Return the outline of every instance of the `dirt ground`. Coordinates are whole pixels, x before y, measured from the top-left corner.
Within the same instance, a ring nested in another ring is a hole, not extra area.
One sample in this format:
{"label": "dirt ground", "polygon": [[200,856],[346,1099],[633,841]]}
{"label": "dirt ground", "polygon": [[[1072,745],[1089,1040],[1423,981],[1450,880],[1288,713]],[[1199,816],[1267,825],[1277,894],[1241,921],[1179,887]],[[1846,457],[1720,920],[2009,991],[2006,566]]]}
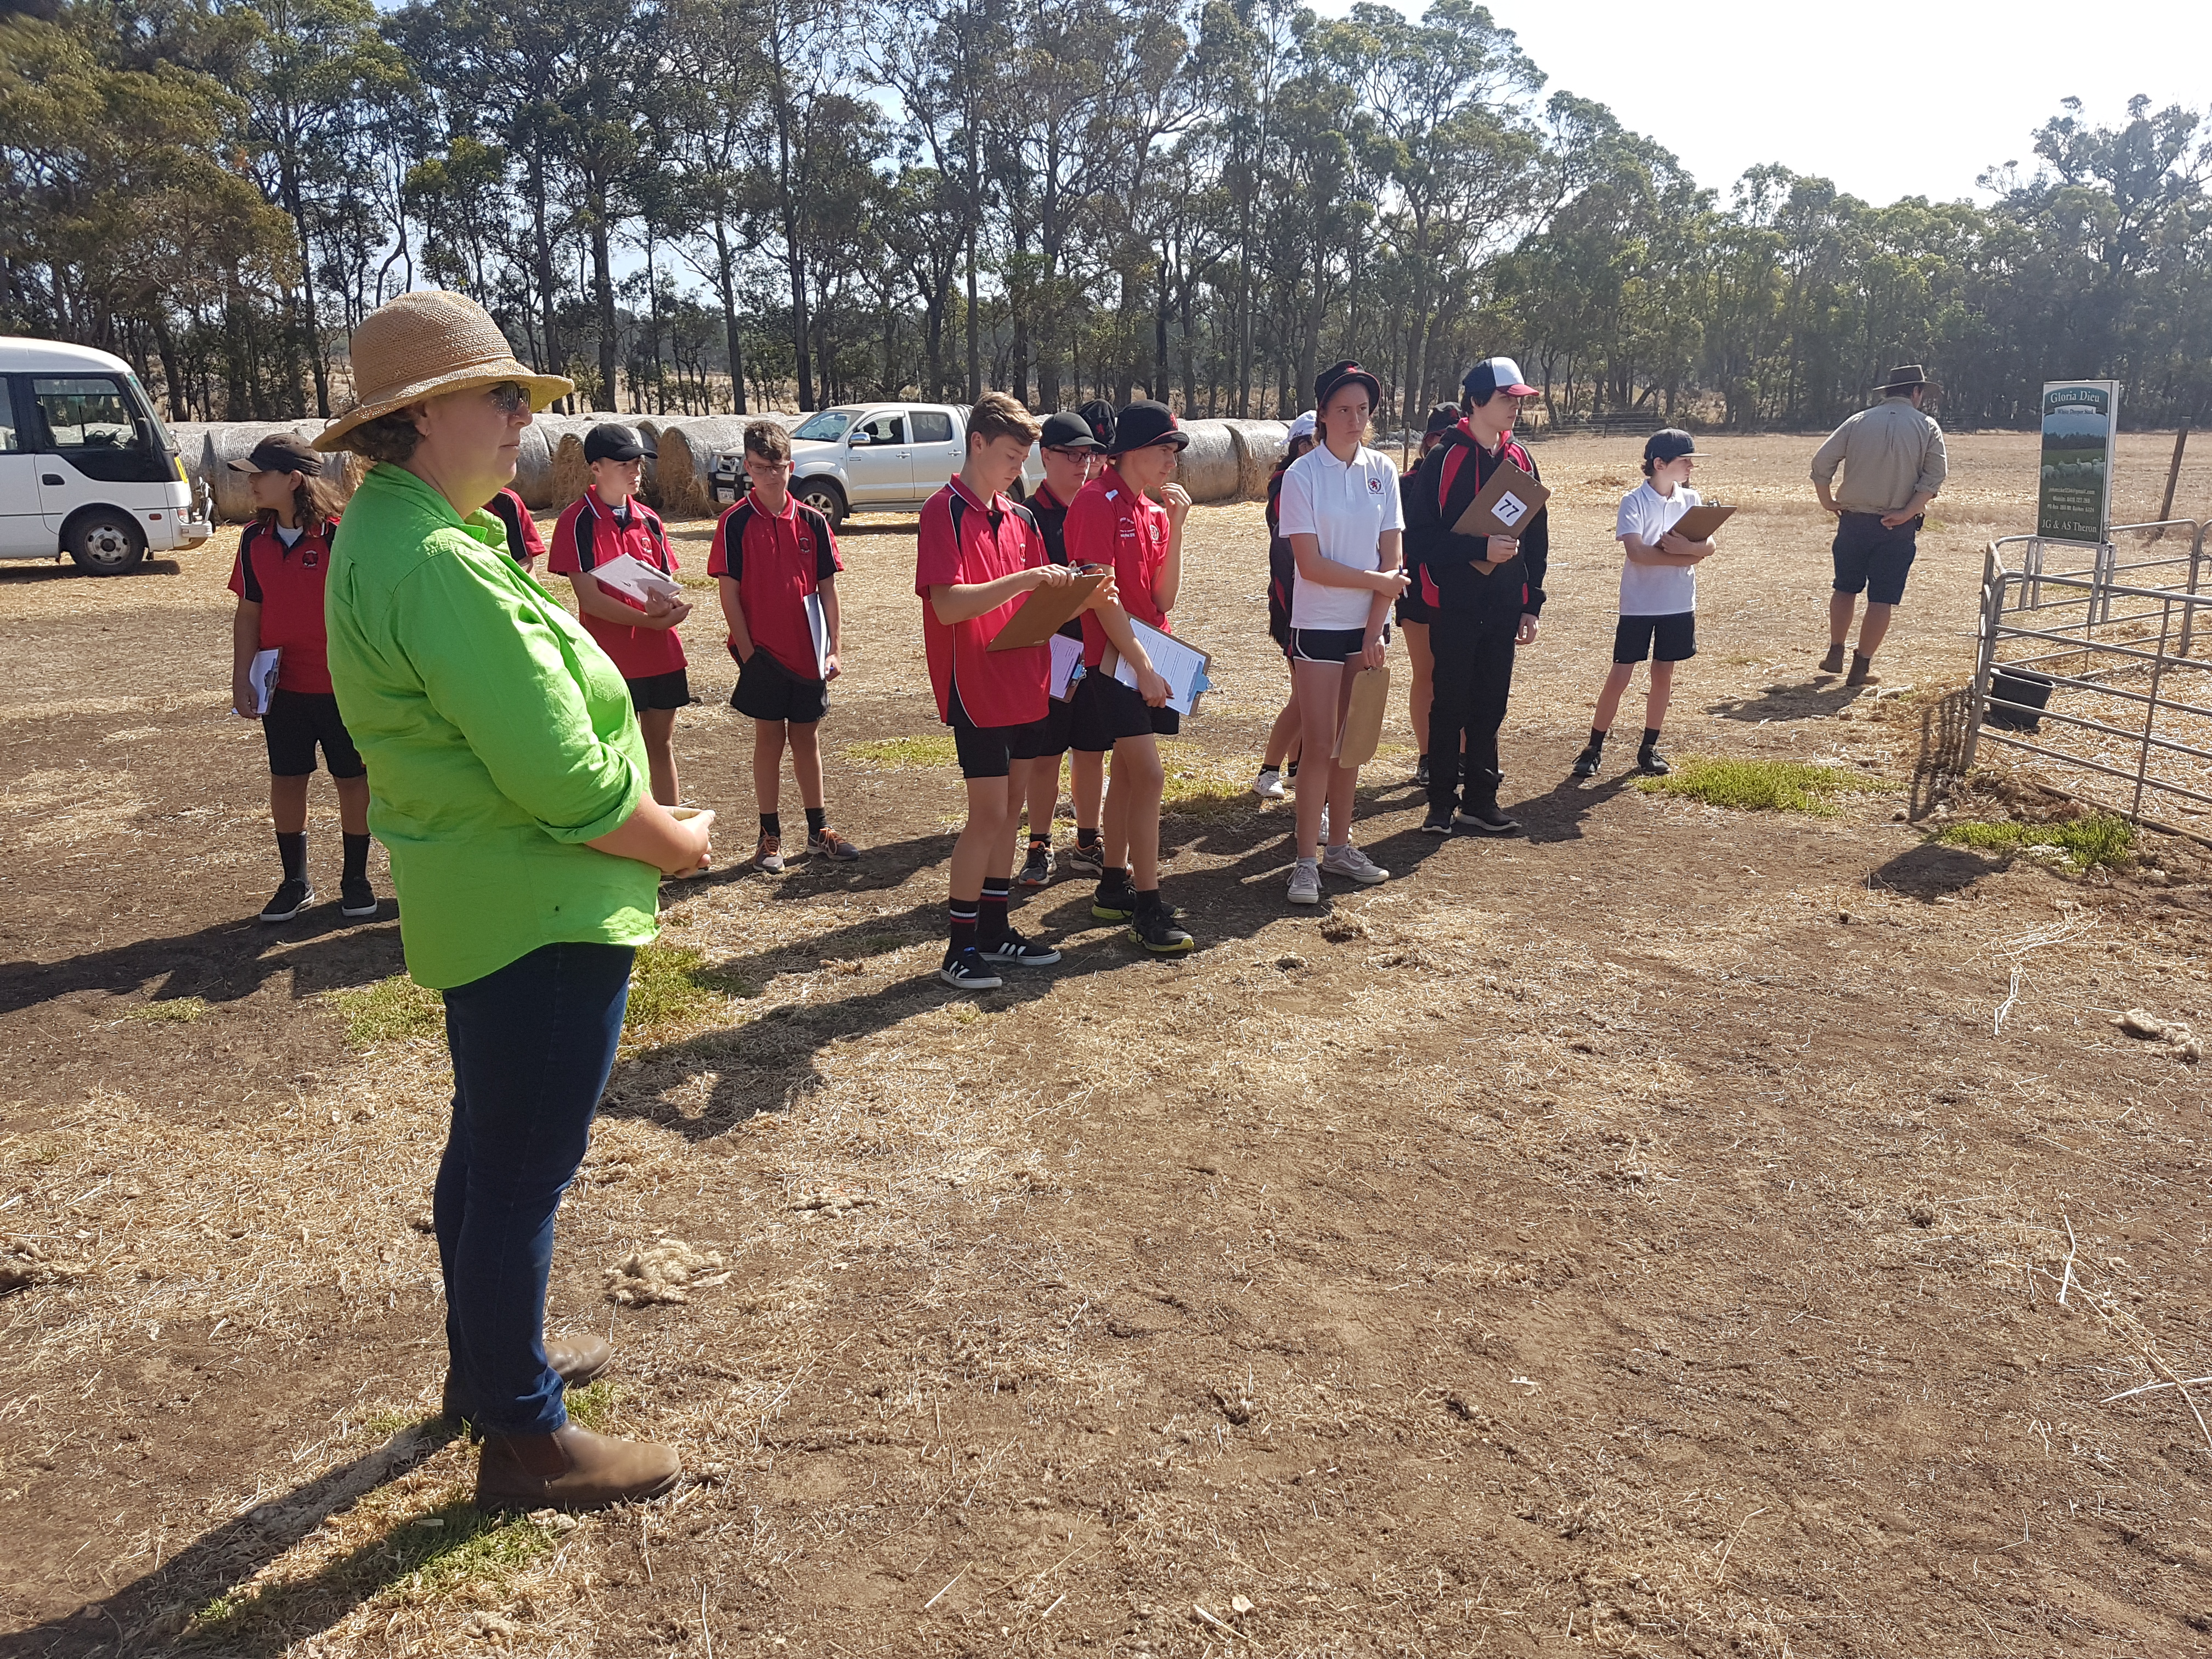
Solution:
{"label": "dirt ground", "polygon": [[[1066,959],[974,1000],[934,979],[955,774],[852,757],[847,745],[933,731],[911,588],[912,520],[860,520],[845,538],[848,672],[824,732],[836,822],[870,850],[856,866],[750,872],[748,752],[710,590],[684,629],[702,702],[678,726],[687,796],[724,809],[723,872],[667,890],[665,942],[701,953],[694,991],[628,1045],[561,1227],[551,1322],[612,1333],[618,1366],[587,1404],[596,1423],[678,1443],[693,1477],[671,1498],[604,1516],[489,1524],[466,1506],[473,1453],[436,1429],[442,1326],[426,1207],[450,1079],[435,1034],[356,1044],[333,999],[402,971],[396,921],[249,921],[275,883],[258,734],[226,714],[229,543],[103,582],[44,566],[0,568],[12,671],[0,701],[0,1654],[961,1655],[2181,1655],[2212,1653],[2212,1141],[2202,1068],[2112,1025],[2130,1007],[2208,1027],[2208,863],[2191,842],[2148,836],[2139,868],[2088,877],[1934,844],[1927,824],[1967,666],[1982,545],[2031,521],[2033,439],[1962,436],[1874,696],[1820,677],[1827,537],[1802,481],[1810,439],[1712,440],[1699,487],[1748,506],[1703,574],[1700,640],[1668,723],[1674,753],[1833,760],[1888,783],[1827,818],[1728,811],[1632,787],[1639,684],[1599,781],[1566,780],[1612,636],[1614,501],[1636,477],[1632,444],[1561,440],[1537,451],[1556,489],[1553,599],[1516,681],[1504,797],[1528,832],[1502,842],[1422,838],[1401,702],[1363,793],[1358,837],[1394,878],[1299,915],[1283,902],[1288,811],[1242,793],[1285,678],[1264,635],[1264,536],[1255,505],[1195,512],[1179,629],[1214,652],[1221,689],[1189,729],[1166,884],[1202,945],[1182,962],[1140,960],[1065,878],[1017,907]],[[616,1306],[608,1270],[671,1239],[723,1255],[727,1276],[675,1304]],[[2150,516],[2171,439],[2124,443],[2124,514]],[[313,865],[335,892],[335,804],[316,787]],[[2212,464],[2196,462],[2181,500],[2212,504]],[[701,575],[707,526],[680,538]]]}

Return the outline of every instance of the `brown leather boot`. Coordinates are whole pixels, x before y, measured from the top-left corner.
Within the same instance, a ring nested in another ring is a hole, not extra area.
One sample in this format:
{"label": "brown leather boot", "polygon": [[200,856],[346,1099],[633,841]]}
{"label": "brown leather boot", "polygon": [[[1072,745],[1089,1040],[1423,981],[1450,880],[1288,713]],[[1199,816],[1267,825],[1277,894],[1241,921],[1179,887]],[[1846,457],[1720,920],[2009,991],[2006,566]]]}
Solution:
{"label": "brown leather boot", "polygon": [[[564,1388],[583,1387],[593,1381],[611,1362],[612,1350],[606,1340],[587,1334],[546,1343],[547,1359],[550,1367],[562,1379]],[[470,1425],[474,1437],[473,1413],[460,1401],[454,1376],[449,1369],[444,1387],[441,1413],[447,1420],[456,1425]]]}
{"label": "brown leather boot", "polygon": [[1873,659],[1868,655],[1855,653],[1850,670],[1844,682],[1847,686],[1876,685],[1881,683],[1873,671]]}
{"label": "brown leather boot", "polygon": [[591,1509],[659,1496],[674,1486],[681,1473],[677,1449],[664,1444],[628,1441],[595,1434],[572,1423],[550,1435],[487,1435],[480,1460],[475,1503],[480,1510]]}
{"label": "brown leather boot", "polygon": [[1842,642],[1832,642],[1820,664],[1818,672],[1826,674],[1836,674],[1843,672],[1845,645]]}

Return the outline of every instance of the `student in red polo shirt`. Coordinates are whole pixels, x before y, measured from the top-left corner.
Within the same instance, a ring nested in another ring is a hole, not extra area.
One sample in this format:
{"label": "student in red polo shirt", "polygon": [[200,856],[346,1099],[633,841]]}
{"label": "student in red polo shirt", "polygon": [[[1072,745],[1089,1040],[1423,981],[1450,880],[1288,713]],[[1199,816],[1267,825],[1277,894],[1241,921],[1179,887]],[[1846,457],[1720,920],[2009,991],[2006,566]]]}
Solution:
{"label": "student in red polo shirt", "polygon": [[[1032,514],[1006,497],[1042,428],[1013,398],[993,392],[969,413],[966,459],[960,473],[927,502],[920,522],[915,590],[921,599],[927,659],[941,720],[951,727],[966,788],[969,813],[951,858],[948,946],[939,977],[959,989],[989,990],[1002,985],[995,964],[1048,965],[1060,960],[1058,951],[1022,938],[1006,917],[1019,822],[1009,774],[1038,757],[1045,743],[1050,651],[1046,644],[991,653],[988,645],[1035,588],[1067,585],[1070,572],[1051,563]],[[1112,612],[1111,632],[1134,646],[1107,583],[1089,601],[1093,611]]]}
{"label": "student in red polo shirt", "polygon": [[[828,709],[828,683],[839,676],[840,611],[834,577],[842,568],[831,526],[823,514],[792,497],[787,488],[794,468],[790,441],[784,427],[765,419],[750,423],[744,432],[743,462],[751,489],[717,522],[708,569],[717,579],[731,653],[741,669],[730,703],[755,721],[753,772],[761,823],[754,864],[769,873],[781,873],[780,782],[787,737],[808,824],[808,852],[841,860],[856,860],[860,851],[828,825],[817,726]],[[806,602],[818,593],[823,643],[818,650]]]}
{"label": "student in red polo shirt", "polygon": [[[1091,909],[1098,920],[1128,921],[1130,939],[1154,955],[1177,955],[1191,951],[1195,943],[1160,901],[1158,869],[1159,820],[1164,777],[1155,739],[1179,732],[1179,714],[1165,707],[1168,686],[1140,656],[1133,657],[1138,688],[1126,687],[1103,666],[1109,646],[1128,658],[1133,653],[1108,635],[1105,611],[1094,610],[1085,617],[1086,672],[1075,699],[1073,747],[1079,751],[1113,750],[1114,765],[1103,808],[1104,869]],[[1120,411],[1106,469],[1080,491],[1067,516],[1064,532],[1073,563],[1105,565],[1114,571],[1119,605],[1127,614],[1164,632],[1180,587],[1182,532],[1191,502],[1186,492],[1169,481],[1188,438],[1169,408],[1142,400]],[[1165,506],[1147,498],[1157,489]]]}
{"label": "student in red polo shirt", "polygon": [[[232,467],[247,472],[257,517],[245,530],[228,586],[239,599],[234,623],[234,710],[243,718],[261,720],[270,762],[271,814],[283,872],[282,884],[258,918],[271,923],[292,920],[316,896],[305,862],[307,800],[319,743],[338,796],[343,850],[340,909],[347,918],[373,917],[379,904],[367,876],[368,789],[365,767],[339,714],[326,664],[324,594],[337,511],[318,452],[299,440],[274,435]],[[250,672],[257,652],[279,650],[278,680],[265,715]]]}
{"label": "student in red polo shirt", "polygon": [[527,573],[535,575],[537,561],[544,556],[545,548],[531,512],[518,492],[511,488],[500,489],[486,507],[506,528],[507,550],[511,558]]}
{"label": "student in red polo shirt", "polygon": [[629,426],[605,422],[593,428],[584,441],[584,453],[591,470],[592,487],[559,516],[550,547],[547,572],[568,576],[576,593],[580,620],[628,682],[647,753],[653,797],[663,805],[675,806],[681,799],[672,739],[677,711],[690,702],[684,652],[676,628],[691,613],[689,603],[657,595],[641,605],[599,582],[591,571],[625,553],[672,576],[678,566],[657,514],[634,495],[641,478],[643,459],[656,455]]}

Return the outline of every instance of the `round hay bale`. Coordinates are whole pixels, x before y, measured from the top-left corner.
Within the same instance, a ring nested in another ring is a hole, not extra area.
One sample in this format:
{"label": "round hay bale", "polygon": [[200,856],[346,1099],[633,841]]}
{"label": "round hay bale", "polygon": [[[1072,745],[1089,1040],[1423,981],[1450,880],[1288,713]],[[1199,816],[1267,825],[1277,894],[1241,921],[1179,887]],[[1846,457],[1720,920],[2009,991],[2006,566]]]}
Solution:
{"label": "round hay bale", "polygon": [[1287,424],[1275,420],[1227,420],[1221,423],[1229,428],[1237,447],[1239,464],[1238,499],[1247,501],[1264,499],[1268,480],[1287,447]]}
{"label": "round hay bale", "polygon": [[[205,479],[212,495],[216,517],[220,521],[243,523],[254,516],[247,474],[232,468],[231,461],[246,459],[263,438],[279,434],[311,441],[325,423],[313,419],[293,422],[225,422],[194,423],[189,429],[196,434],[197,442],[186,443],[183,426],[173,429],[179,442],[180,458],[192,483]],[[332,467],[326,476],[338,479],[338,471]]]}
{"label": "round hay bale", "polygon": [[755,419],[776,419],[771,416],[689,417],[664,425],[655,442],[659,453],[656,469],[664,516],[678,520],[718,517],[723,507],[713,498],[710,470],[714,454],[741,451],[744,429]]}
{"label": "round hay bale", "polygon": [[[559,512],[582,497],[591,486],[590,469],[583,456],[583,431],[562,431],[554,441],[547,501],[540,510]],[[584,431],[593,422],[584,422]]]}
{"label": "round hay bale", "polygon": [[594,425],[611,417],[598,414],[571,416],[540,414],[524,429],[514,487],[531,508],[543,511],[567,503],[554,501],[553,465],[561,436],[572,431],[579,439]]}
{"label": "round hay bale", "polygon": [[1219,421],[1194,421],[1185,425],[1191,440],[1180,456],[1175,478],[1195,502],[1220,502],[1237,499],[1240,488],[1241,463],[1235,440],[1227,424]]}

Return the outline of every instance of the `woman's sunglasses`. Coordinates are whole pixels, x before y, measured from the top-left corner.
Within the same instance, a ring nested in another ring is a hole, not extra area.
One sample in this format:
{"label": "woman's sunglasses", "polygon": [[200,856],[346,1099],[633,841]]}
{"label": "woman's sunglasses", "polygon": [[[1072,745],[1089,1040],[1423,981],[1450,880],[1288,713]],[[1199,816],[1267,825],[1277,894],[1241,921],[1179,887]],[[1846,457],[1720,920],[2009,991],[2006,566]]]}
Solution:
{"label": "woman's sunglasses", "polygon": [[498,384],[488,389],[485,394],[489,402],[504,416],[509,416],[530,410],[531,401],[529,391],[519,383],[509,381]]}

